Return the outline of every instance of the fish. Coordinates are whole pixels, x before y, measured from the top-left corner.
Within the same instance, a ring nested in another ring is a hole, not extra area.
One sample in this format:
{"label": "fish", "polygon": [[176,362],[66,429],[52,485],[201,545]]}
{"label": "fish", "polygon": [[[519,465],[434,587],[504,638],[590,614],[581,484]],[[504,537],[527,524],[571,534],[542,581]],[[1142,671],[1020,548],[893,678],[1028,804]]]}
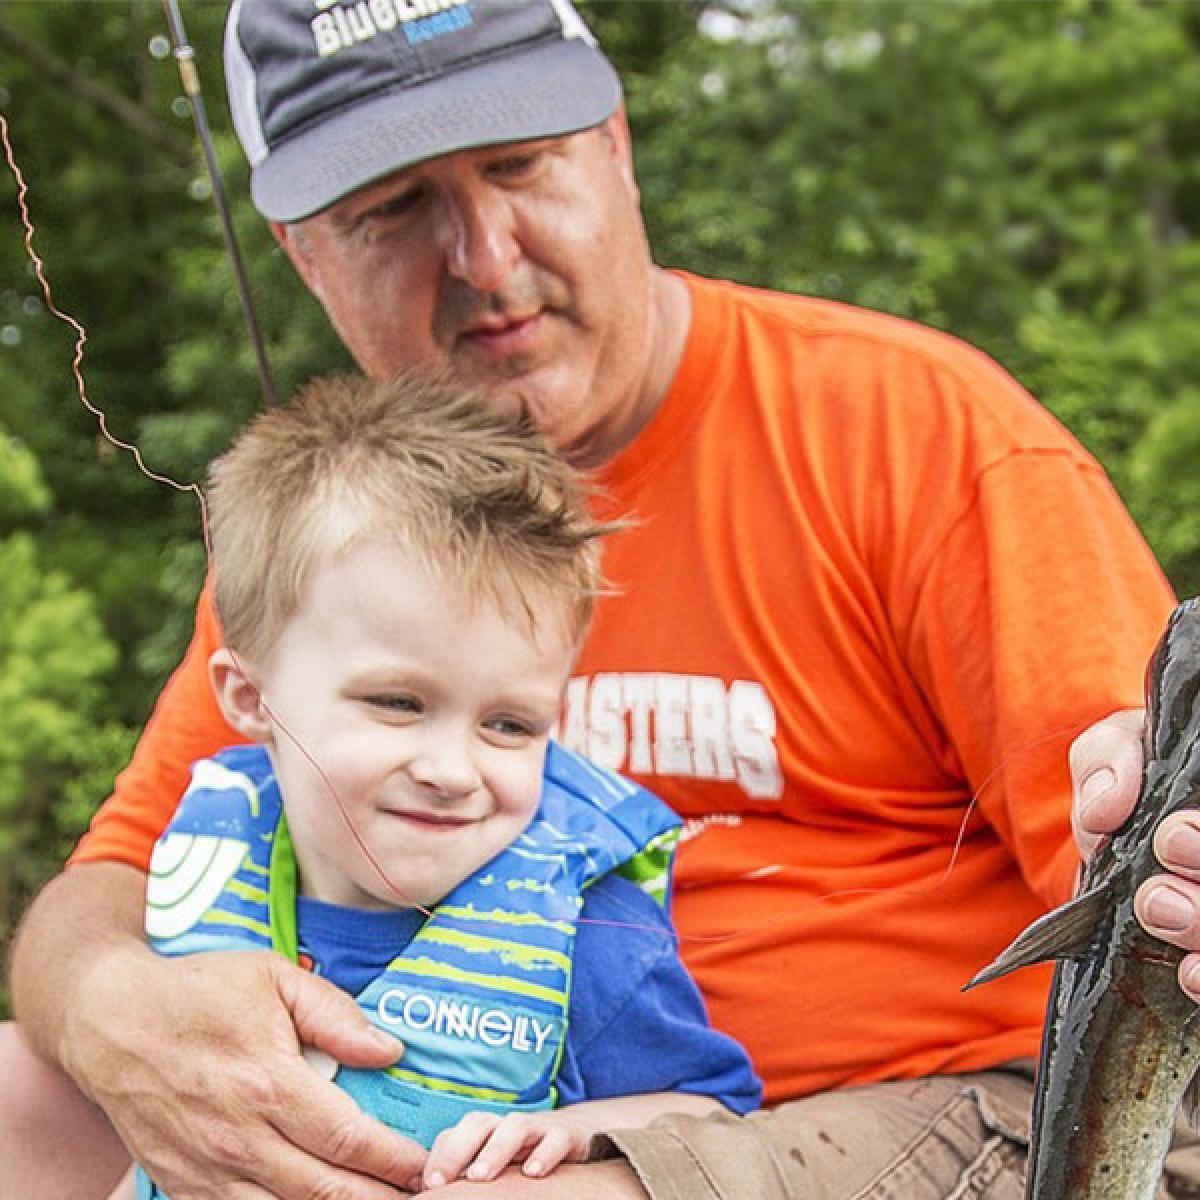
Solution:
{"label": "fish", "polygon": [[1128,820],[1100,846],[1084,870],[1076,898],[1036,920],[966,986],[975,987],[1032,963],[1058,960],[1049,997],[1035,1092],[1025,1200],[1154,1200],[1179,1107],[1194,1111],[1196,1091],[1193,1085],[1200,1058],[1200,1008],[1180,989],[1176,972],[1184,952],[1146,933],[1133,914],[1134,895],[1141,882],[1162,870],[1153,853],[1154,831],[1168,814],[1200,806],[1200,599],[1189,599],[1174,609],[1147,666],[1144,765],[1138,802]]}

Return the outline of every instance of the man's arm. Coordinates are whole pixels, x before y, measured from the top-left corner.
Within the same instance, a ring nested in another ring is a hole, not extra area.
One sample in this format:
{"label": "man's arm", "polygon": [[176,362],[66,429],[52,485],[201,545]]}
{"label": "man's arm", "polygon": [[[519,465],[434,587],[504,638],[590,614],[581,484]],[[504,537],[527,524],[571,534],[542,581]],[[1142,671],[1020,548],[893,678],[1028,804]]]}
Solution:
{"label": "man's arm", "polygon": [[176,1200],[223,1196],[305,1198],[326,1193],[340,1180],[355,1200],[395,1198],[395,1188],[419,1175],[425,1156],[422,1149],[364,1115],[342,1090],[318,1076],[302,1059],[298,1041],[312,1044],[351,1066],[385,1066],[398,1058],[400,1045],[370,1026],[350,996],[268,952],[217,953],[180,959],[162,959],[147,947],[141,935],[145,877],[133,867],[97,862],[71,867],[42,890],[20,928],[13,952],[12,993],[17,1018],[35,1049],[68,1072],[84,1093],[103,1107],[132,1154]]}
{"label": "man's arm", "polygon": [[[1133,810],[1139,793],[1142,764],[1142,730],[1144,714],[1140,709],[1116,713],[1086,730],[1071,747],[1071,768],[1074,798],[1072,820],[1082,858],[1088,859],[1101,838],[1119,828]],[[1167,817],[1155,834],[1155,852],[1168,874],[1152,877],[1141,886],[1135,900],[1136,915],[1148,932],[1189,952],[1179,965],[1179,980],[1184,991],[1200,1004],[1200,810],[1186,810]]]}
{"label": "man's arm", "polygon": [[419,1193],[415,1200],[648,1200],[648,1195],[630,1166],[623,1158],[599,1162],[562,1166],[551,1175],[540,1179],[531,1179],[518,1169],[511,1169],[499,1178],[487,1183],[457,1181],[446,1186]]}

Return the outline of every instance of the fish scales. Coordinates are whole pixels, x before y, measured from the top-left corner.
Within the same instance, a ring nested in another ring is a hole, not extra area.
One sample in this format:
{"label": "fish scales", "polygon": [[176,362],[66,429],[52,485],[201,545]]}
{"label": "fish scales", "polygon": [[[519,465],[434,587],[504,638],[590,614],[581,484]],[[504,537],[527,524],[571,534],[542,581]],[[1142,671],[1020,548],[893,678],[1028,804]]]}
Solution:
{"label": "fish scales", "polygon": [[1177,1111],[1200,1065],[1200,1009],[1179,988],[1176,971],[1184,952],[1146,934],[1134,916],[1133,896],[1142,881],[1161,871],[1153,852],[1153,833],[1168,814],[1200,804],[1200,601],[1191,599],[1176,607],[1147,669],[1147,738],[1140,798],[1132,816],[1094,855],[1083,875],[1077,899],[1037,920],[967,986],[983,983],[1030,963],[1059,959],[1049,999],[1036,1087],[1026,1200],[1154,1200]]}

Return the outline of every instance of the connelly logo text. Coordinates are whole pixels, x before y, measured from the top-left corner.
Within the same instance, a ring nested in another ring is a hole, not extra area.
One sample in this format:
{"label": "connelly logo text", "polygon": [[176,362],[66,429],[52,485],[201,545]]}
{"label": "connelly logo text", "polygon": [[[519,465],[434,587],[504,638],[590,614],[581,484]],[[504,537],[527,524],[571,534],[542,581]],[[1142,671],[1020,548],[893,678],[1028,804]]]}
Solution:
{"label": "connelly logo text", "polygon": [[420,992],[407,992],[398,988],[389,988],[380,995],[376,1009],[379,1018],[385,1025],[417,1031],[430,1031],[447,1036],[477,1041],[492,1047],[510,1046],[514,1051],[541,1054],[555,1027],[553,1022],[542,1022],[531,1016],[515,1015],[498,1008],[487,1008],[467,1002],[434,997]]}

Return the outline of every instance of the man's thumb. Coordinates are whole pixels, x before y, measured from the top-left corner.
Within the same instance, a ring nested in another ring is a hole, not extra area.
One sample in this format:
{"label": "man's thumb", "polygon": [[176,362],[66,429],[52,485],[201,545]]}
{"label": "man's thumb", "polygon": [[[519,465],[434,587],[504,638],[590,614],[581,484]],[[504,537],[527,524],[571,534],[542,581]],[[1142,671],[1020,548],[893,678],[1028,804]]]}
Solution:
{"label": "man's thumb", "polygon": [[283,961],[277,978],[281,999],[291,1015],[298,1039],[303,1044],[316,1047],[345,1065],[360,1067],[381,1067],[396,1062],[403,1052],[403,1044],[370,1023],[354,999],[331,983]]}

